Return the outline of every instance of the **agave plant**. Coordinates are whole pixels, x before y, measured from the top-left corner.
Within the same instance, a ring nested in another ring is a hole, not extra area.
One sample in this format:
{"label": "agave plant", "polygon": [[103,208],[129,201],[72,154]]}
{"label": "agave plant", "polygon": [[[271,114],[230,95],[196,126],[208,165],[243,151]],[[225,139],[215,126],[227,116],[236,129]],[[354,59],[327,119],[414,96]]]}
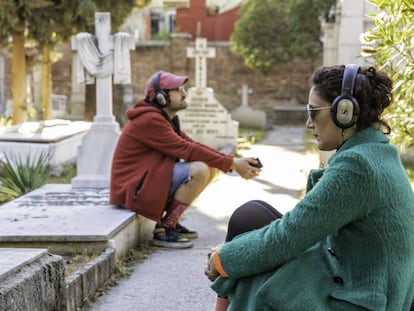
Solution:
{"label": "agave plant", "polygon": [[51,170],[50,162],[51,156],[50,152],[42,152],[36,156],[33,156],[29,153],[25,159],[17,155],[4,153],[4,159],[0,160],[0,202],[8,201],[40,187],[46,184]]}

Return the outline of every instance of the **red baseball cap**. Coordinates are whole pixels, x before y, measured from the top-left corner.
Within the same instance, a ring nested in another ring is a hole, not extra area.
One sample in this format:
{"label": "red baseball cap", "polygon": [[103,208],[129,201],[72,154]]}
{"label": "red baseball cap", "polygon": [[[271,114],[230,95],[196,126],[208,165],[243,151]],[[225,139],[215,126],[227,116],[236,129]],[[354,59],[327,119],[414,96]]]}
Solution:
{"label": "red baseball cap", "polygon": [[[168,72],[157,72],[152,76],[148,79],[145,85],[145,93],[148,98],[153,102],[155,95],[155,91],[154,84],[156,84],[158,79],[158,90],[167,90],[176,89],[185,84],[188,80],[188,76],[178,76]],[[158,74],[160,76],[157,78]]]}

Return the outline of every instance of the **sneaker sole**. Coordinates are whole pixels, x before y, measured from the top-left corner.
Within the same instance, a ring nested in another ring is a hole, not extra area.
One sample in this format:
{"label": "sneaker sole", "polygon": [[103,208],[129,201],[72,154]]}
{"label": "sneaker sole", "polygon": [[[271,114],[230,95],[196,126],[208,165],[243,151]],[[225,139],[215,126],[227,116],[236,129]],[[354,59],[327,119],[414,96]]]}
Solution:
{"label": "sneaker sole", "polygon": [[176,249],[182,249],[189,248],[193,247],[193,243],[191,241],[185,242],[172,242],[159,240],[153,239],[152,242],[153,245],[160,247]]}
{"label": "sneaker sole", "polygon": [[198,236],[197,232],[194,232],[190,233],[179,233],[180,236],[190,239],[197,239],[198,237]]}

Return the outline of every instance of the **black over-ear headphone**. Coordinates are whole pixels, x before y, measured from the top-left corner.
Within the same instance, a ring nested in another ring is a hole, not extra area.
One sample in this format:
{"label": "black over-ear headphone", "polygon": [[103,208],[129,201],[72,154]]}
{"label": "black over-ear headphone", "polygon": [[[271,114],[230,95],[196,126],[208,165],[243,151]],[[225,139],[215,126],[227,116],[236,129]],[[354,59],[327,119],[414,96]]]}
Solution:
{"label": "black over-ear headphone", "polygon": [[160,78],[162,73],[161,71],[156,73],[155,73],[152,79],[152,82],[155,94],[154,98],[154,102],[159,105],[159,106],[164,107],[168,104],[169,100],[169,96],[168,96],[167,92],[164,91],[160,89]]}
{"label": "black over-ear headphone", "polygon": [[360,66],[355,64],[347,64],[344,70],[342,83],[341,94],[335,98],[332,104],[332,118],[335,124],[340,128],[345,129],[350,127],[355,124],[358,118],[360,109],[359,104],[357,100],[353,95],[355,84],[356,79]]}

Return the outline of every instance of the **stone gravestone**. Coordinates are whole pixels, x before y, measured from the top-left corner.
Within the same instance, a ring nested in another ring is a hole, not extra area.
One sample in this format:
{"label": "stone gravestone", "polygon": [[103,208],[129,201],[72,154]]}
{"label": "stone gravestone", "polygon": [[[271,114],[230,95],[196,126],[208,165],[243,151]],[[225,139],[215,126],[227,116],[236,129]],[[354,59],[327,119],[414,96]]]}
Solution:
{"label": "stone gravestone", "polygon": [[189,88],[186,100],[188,104],[188,108],[179,112],[182,131],[183,130],[193,139],[210,147],[218,149],[229,146],[236,146],[238,135],[238,123],[232,120],[230,115],[227,111],[214,96],[214,92],[212,88],[207,87],[207,63],[206,58],[215,58],[215,48],[207,48],[207,40],[204,38],[197,38],[195,42],[195,48],[191,47],[187,48],[187,56],[191,58],[195,58],[195,87]]}
{"label": "stone gravestone", "polygon": [[105,188],[109,187],[112,158],[115,147],[119,137],[119,126],[112,112],[112,74],[114,78],[114,83],[130,84],[130,63],[129,50],[136,48],[133,37],[126,33],[110,34],[110,13],[95,13],[95,36],[88,33],[80,33],[72,39],[72,49],[77,51],[78,63],[77,77],[79,82],[93,83],[96,78],[96,93],[97,111],[90,129],[83,139],[82,144],[78,149],[77,168],[77,176],[73,178],[71,183],[73,188]]}
{"label": "stone gravestone", "polygon": [[63,118],[66,114],[67,116],[67,96],[65,95],[53,94],[51,95],[52,109],[52,116],[53,118],[57,118],[61,117]]}
{"label": "stone gravestone", "polygon": [[238,121],[241,126],[249,128],[258,129],[264,129],[266,126],[266,113],[263,111],[251,108],[248,104],[248,95],[252,93],[252,90],[248,88],[247,84],[243,84],[241,89],[237,92],[242,95],[241,105],[231,111],[232,118],[237,121]]}

